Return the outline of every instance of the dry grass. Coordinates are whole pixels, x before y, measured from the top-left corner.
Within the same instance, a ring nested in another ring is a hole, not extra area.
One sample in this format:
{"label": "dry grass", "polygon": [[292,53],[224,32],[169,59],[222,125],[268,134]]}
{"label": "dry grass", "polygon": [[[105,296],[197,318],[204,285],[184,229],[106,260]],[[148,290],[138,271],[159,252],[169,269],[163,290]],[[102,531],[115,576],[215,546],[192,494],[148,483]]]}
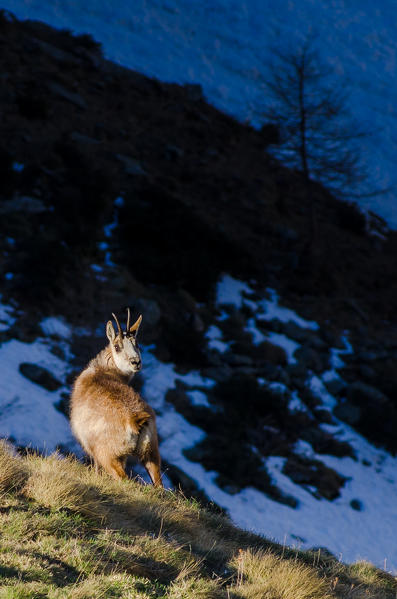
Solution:
{"label": "dry grass", "polygon": [[255,599],[259,597],[266,599],[312,599],[330,599],[333,595],[330,591],[329,583],[325,578],[321,578],[315,570],[304,565],[297,560],[286,559],[267,551],[255,551],[250,550],[244,551],[240,550],[239,554],[234,558],[233,563],[238,571],[237,586],[240,596],[249,599]]}
{"label": "dry grass", "polygon": [[363,562],[347,566],[330,557],[283,548],[260,537],[237,529],[227,519],[207,512],[181,495],[138,484],[133,481],[115,481],[75,461],[55,455],[45,459],[32,455],[22,459],[11,455],[7,444],[0,442],[0,479],[3,491],[0,514],[0,598],[20,599],[48,597],[52,598],[95,599],[100,597],[186,599],[328,599],[334,597],[353,599],[372,597],[378,599],[396,599],[397,585],[393,577]]}
{"label": "dry grass", "polygon": [[31,474],[24,489],[26,496],[36,501],[43,506],[58,509],[67,509],[78,512],[95,519],[105,519],[107,512],[104,498],[95,487],[80,480],[77,463],[69,458],[61,458],[56,454],[44,460],[34,456],[29,456],[28,463]]}
{"label": "dry grass", "polygon": [[24,461],[14,454],[12,447],[7,441],[0,439],[0,494],[13,489],[15,490],[21,487],[28,477],[28,470]]}

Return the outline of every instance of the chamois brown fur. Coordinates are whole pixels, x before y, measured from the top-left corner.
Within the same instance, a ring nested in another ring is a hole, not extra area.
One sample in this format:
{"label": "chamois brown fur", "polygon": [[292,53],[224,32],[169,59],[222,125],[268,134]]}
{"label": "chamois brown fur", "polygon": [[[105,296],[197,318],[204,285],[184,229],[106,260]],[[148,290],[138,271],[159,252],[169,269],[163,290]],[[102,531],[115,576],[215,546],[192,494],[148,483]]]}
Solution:
{"label": "chamois brown fur", "polygon": [[132,454],[144,465],[154,485],[162,486],[160,470],[160,460],[154,411],[129,384],[130,378],[141,368],[141,359],[136,337],[141,318],[130,328],[128,316],[127,332],[123,333],[116,319],[119,331],[117,336],[110,321],[107,325],[107,333],[110,344],[94,358],[76,379],[71,396],[71,426],[75,436],[86,452],[94,461],[96,467],[100,466],[115,478],[126,478],[125,468],[127,457]]}

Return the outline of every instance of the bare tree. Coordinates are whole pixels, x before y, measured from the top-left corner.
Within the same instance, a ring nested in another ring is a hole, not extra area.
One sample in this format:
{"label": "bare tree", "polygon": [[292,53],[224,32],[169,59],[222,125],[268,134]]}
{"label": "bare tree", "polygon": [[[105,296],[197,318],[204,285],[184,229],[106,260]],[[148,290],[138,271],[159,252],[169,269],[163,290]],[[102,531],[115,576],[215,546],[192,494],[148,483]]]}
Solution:
{"label": "bare tree", "polygon": [[273,50],[274,59],[269,69],[267,85],[267,107],[263,115],[268,122],[277,125],[280,132],[280,143],[272,149],[275,156],[290,166],[302,172],[311,210],[311,229],[312,239],[316,234],[316,224],[312,182],[319,182],[340,197],[350,198],[359,196],[359,186],[366,178],[366,173],[361,160],[359,144],[360,139],[368,135],[353,119],[347,107],[346,82],[338,79],[330,67],[324,64],[316,48],[314,36],[308,36],[302,46],[284,50]]}

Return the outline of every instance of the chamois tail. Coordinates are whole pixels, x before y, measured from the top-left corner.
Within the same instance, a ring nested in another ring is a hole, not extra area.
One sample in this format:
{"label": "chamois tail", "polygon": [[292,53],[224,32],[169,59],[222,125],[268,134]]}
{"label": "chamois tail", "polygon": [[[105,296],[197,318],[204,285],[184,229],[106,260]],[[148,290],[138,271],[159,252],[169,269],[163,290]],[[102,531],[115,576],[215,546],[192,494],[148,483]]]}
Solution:
{"label": "chamois tail", "polygon": [[143,411],[135,412],[129,415],[129,423],[134,433],[139,434],[143,426],[147,423],[151,416],[147,411],[141,410]]}

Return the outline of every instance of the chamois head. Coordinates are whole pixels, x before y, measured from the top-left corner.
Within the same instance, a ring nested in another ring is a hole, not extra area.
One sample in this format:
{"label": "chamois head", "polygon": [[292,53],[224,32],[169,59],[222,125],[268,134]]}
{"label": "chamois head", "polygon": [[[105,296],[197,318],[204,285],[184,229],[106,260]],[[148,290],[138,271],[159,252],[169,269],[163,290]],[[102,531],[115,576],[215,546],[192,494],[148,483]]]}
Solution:
{"label": "chamois head", "polygon": [[118,330],[118,334],[116,335],[112,322],[109,320],[106,327],[106,333],[110,343],[110,347],[112,354],[113,360],[117,368],[124,374],[131,377],[142,368],[142,364],[140,351],[136,339],[137,335],[142,319],[141,314],[134,324],[130,327],[130,310],[128,307],[127,312],[128,313],[126,331],[122,331],[118,320],[114,313],[112,313],[117,325]]}

